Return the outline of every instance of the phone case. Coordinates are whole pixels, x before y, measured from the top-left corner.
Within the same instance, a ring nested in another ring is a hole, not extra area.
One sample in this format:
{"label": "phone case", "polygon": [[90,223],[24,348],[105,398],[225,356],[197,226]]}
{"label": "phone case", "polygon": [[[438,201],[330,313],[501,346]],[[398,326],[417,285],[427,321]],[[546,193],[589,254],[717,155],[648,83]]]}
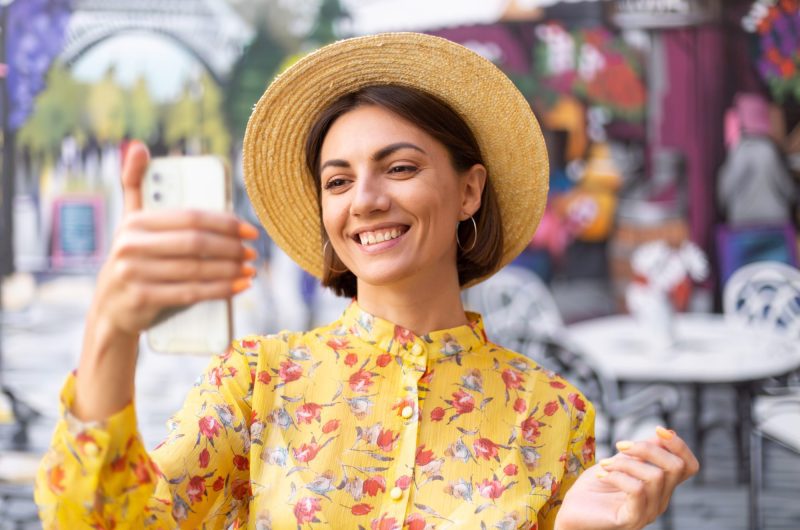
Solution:
{"label": "phone case", "polygon": [[[151,161],[143,183],[143,209],[148,210],[197,209],[216,211],[230,211],[232,207],[230,173],[226,165],[221,159],[213,156],[157,157]],[[210,355],[223,353],[232,341],[232,324],[231,303],[228,299],[205,301],[189,306],[177,306],[161,313],[146,334],[148,347],[159,353]]]}

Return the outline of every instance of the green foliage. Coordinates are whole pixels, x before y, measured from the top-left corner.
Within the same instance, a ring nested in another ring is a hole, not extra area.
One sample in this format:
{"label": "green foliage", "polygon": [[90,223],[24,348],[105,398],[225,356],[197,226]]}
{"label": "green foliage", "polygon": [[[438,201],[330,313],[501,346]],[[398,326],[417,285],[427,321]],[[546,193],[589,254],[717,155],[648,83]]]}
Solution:
{"label": "green foliage", "polygon": [[157,105],[152,99],[149,92],[147,84],[144,78],[139,78],[134,86],[131,90],[127,99],[126,112],[127,134],[129,137],[141,140],[147,142],[153,140],[158,132],[159,120],[159,111]]}
{"label": "green foliage", "polygon": [[123,140],[126,132],[126,104],[125,91],[115,82],[113,69],[109,69],[104,78],[100,82],[93,85],[90,90],[86,109],[92,133],[99,142],[116,144]]}

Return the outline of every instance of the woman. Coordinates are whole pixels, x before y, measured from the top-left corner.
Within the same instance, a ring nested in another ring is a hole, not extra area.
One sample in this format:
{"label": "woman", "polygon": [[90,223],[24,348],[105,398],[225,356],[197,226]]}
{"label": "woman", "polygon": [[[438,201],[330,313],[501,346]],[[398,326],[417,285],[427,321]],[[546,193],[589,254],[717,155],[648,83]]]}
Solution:
{"label": "woman", "polygon": [[241,240],[253,238],[255,230],[228,216],[189,212],[166,215],[139,212],[139,184],[148,158],[143,146],[134,147],[125,167],[126,219],[100,277],[77,375],[68,380],[62,397],[65,413],[41,468],[36,498],[47,527],[316,528],[428,529],[439,528],[641,528],[664,510],[675,486],[698,470],[694,456],[674,432],[662,429],[649,440],[619,443],[620,453],[599,466],[594,466],[593,409],[577,389],[532,361],[487,341],[479,315],[464,313],[459,290],[492,274],[523,250],[540,218],[546,194],[546,155],[539,128],[523,97],[492,64],[462,47],[432,36],[393,34],[342,41],[308,56],[275,81],[260,100],[248,124],[244,152],[247,189],[262,222],[290,256],[336,291],[355,298],[340,320],[311,332],[245,337],[212,363],[172,422],[167,440],[148,455],[138,436],[132,402],[137,336],[165,306],[227,296],[246,287],[248,253]]}

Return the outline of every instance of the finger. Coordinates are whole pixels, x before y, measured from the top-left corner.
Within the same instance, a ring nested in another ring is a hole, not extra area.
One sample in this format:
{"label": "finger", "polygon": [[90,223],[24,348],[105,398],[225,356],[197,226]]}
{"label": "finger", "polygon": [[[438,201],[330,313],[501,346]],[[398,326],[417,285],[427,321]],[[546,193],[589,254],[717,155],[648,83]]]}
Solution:
{"label": "finger", "polygon": [[114,251],[117,256],[144,257],[198,258],[217,259],[246,260],[255,259],[256,255],[255,251],[243,245],[238,237],[231,237],[205,232],[183,230],[164,232],[127,232],[118,238]]}
{"label": "finger", "polygon": [[227,280],[222,280],[210,282],[154,283],[139,283],[130,285],[129,299],[134,309],[141,310],[147,308],[163,308],[179,306],[187,306],[204,301],[228,298],[245,290],[251,286],[250,278],[239,278],[233,281]]}
{"label": "finger", "polygon": [[119,260],[115,262],[119,279],[124,282],[134,281],[153,282],[183,282],[229,280],[233,280],[240,277],[252,278],[256,273],[256,269],[238,260],[206,259],[149,259],[145,260]]}
{"label": "finger", "polygon": [[163,231],[187,229],[201,230],[229,236],[252,240],[258,238],[259,234],[258,229],[249,223],[238,219],[232,214],[224,212],[218,212],[187,209],[183,210],[135,212],[127,220],[127,228],[154,231]]}
{"label": "finger", "polygon": [[648,502],[645,485],[642,481],[627,474],[621,471],[601,472],[597,475],[604,483],[609,484],[628,495],[625,508],[618,513],[618,523],[624,526],[640,522],[644,519],[647,519]]}
{"label": "finger", "polygon": [[656,466],[665,472],[670,480],[676,484],[681,481],[685,470],[685,462],[678,456],[672,453],[662,446],[656,440],[648,441],[635,442],[623,441],[617,443],[617,448],[620,452],[629,457],[634,457],[640,460]]}
{"label": "finger", "polygon": [[699,462],[694,454],[685,441],[676,434],[674,430],[669,430],[659,426],[655,429],[660,445],[673,454],[677,456],[684,462],[685,466],[681,480],[685,480],[696,474],[700,468]]}
{"label": "finger", "polygon": [[142,143],[138,141],[134,141],[129,144],[123,166],[121,178],[123,191],[124,213],[126,214],[140,210],[142,206],[141,191],[141,184],[147,169],[150,157],[147,147]]}
{"label": "finger", "polygon": [[647,519],[654,519],[664,511],[668,505],[671,494],[678,481],[674,480],[668,484],[666,473],[660,468],[647,462],[637,459],[620,455],[614,458],[605,459],[600,462],[601,467],[607,472],[617,471],[639,480],[643,483],[647,502]]}

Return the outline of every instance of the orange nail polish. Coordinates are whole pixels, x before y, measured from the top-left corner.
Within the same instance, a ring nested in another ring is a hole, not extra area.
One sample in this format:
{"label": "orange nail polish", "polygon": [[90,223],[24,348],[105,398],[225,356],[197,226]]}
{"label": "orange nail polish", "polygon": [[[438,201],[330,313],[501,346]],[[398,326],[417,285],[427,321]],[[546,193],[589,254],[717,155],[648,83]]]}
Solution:
{"label": "orange nail polish", "polygon": [[616,443],[616,448],[620,451],[624,451],[628,450],[632,448],[634,444],[630,441],[620,441]]}
{"label": "orange nail polish", "polygon": [[250,224],[245,222],[240,222],[239,227],[239,234],[241,238],[248,239],[256,239],[260,236],[257,228]]}
{"label": "orange nail polish", "polygon": [[241,268],[240,272],[240,276],[250,278],[256,275],[256,270],[254,267],[247,265],[243,265]]}
{"label": "orange nail polish", "polygon": [[656,427],[656,433],[658,437],[664,440],[670,440],[675,437],[675,432],[660,426]]}
{"label": "orange nail polish", "polygon": [[251,284],[251,280],[248,278],[238,278],[233,282],[232,287],[233,294],[237,294],[249,288]]}
{"label": "orange nail polish", "polygon": [[253,249],[249,247],[245,247],[244,252],[244,256],[245,260],[253,260],[257,258],[257,252]]}

